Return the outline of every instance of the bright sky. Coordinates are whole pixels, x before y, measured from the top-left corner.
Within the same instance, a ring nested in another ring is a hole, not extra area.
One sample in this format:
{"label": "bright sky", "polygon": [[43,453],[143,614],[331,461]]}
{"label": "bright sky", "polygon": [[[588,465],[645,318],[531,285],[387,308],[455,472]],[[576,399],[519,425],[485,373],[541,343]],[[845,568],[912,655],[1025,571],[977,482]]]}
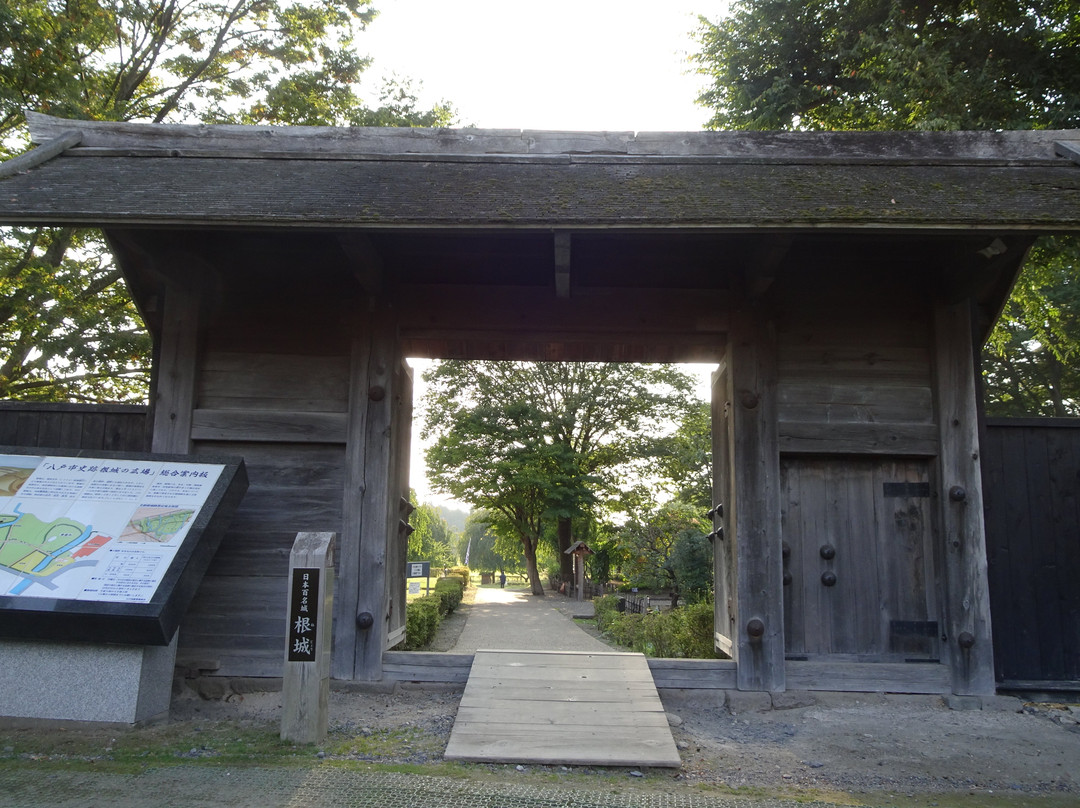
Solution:
{"label": "bright sky", "polygon": [[[688,55],[696,49],[692,36],[699,13],[717,20],[725,6],[724,0],[551,0],[536,4],[501,0],[374,0],[379,16],[360,39],[360,50],[373,59],[372,76],[396,76],[422,82],[421,100],[427,106],[444,99],[456,108],[462,126],[515,129],[639,131],[700,131],[709,113],[694,102],[702,87],[702,79],[691,71]],[[418,430],[414,429],[411,482],[422,502],[465,507],[428,491]],[[414,361],[417,404],[424,388],[420,377],[427,363]],[[695,367],[705,381],[709,370]],[[700,395],[708,395],[704,382]]]}
{"label": "bright sky", "polygon": [[458,109],[461,124],[485,128],[630,131],[679,131],[700,129],[709,115],[693,102],[701,90],[702,78],[691,73],[687,55],[697,49],[690,34],[696,27],[699,14],[718,20],[725,0],[546,0],[537,4],[508,0],[374,0],[380,15],[361,37],[361,51],[374,58],[373,74],[413,78],[423,83],[422,100],[448,100]]}

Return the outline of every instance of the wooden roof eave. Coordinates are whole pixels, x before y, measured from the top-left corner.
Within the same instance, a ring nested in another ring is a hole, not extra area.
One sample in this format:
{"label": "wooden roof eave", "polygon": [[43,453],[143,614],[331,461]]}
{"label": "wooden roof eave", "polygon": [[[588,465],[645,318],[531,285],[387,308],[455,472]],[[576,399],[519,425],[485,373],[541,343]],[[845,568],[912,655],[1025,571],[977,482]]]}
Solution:
{"label": "wooden roof eave", "polygon": [[1080,230],[1080,168],[1070,161],[1024,166],[873,164],[856,165],[744,163],[528,163],[470,164],[436,161],[333,161],[251,158],[78,156],[77,147],[31,170],[0,181],[0,222],[11,224],[67,224],[91,226],[386,228],[517,230],[542,228],[615,229],[949,230],[958,229],[1065,231]]}

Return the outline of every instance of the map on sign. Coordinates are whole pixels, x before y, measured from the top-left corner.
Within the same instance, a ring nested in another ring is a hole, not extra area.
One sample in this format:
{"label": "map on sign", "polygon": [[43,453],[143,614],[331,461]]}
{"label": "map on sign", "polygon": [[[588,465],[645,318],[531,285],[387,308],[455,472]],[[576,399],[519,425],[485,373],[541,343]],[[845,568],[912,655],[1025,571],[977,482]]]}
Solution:
{"label": "map on sign", "polygon": [[223,469],[221,465],[150,461],[0,455],[0,595],[139,603],[148,603]]}

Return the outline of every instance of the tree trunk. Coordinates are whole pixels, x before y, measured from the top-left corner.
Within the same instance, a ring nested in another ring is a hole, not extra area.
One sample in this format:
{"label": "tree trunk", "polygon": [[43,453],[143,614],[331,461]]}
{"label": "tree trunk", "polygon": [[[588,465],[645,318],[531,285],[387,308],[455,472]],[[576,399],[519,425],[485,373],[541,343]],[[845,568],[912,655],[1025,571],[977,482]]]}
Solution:
{"label": "tree trunk", "polygon": [[574,582],[574,574],[573,557],[566,553],[572,543],[572,520],[567,517],[560,517],[557,522],[557,530],[561,581],[569,584]]}
{"label": "tree trunk", "polygon": [[543,596],[544,592],[537,566],[536,551],[536,544],[530,539],[526,537],[522,537],[522,541],[528,574],[530,581],[532,594],[538,596]]}

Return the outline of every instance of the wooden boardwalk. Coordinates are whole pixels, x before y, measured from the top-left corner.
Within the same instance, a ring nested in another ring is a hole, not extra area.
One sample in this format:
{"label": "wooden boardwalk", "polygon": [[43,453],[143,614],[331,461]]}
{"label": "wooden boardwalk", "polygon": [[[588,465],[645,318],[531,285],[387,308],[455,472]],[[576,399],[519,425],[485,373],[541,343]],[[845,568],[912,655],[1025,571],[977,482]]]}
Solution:
{"label": "wooden boardwalk", "polygon": [[505,651],[477,650],[444,757],[449,760],[546,764],[651,767],[679,767],[681,762],[647,662],[644,655],[604,652]]}

